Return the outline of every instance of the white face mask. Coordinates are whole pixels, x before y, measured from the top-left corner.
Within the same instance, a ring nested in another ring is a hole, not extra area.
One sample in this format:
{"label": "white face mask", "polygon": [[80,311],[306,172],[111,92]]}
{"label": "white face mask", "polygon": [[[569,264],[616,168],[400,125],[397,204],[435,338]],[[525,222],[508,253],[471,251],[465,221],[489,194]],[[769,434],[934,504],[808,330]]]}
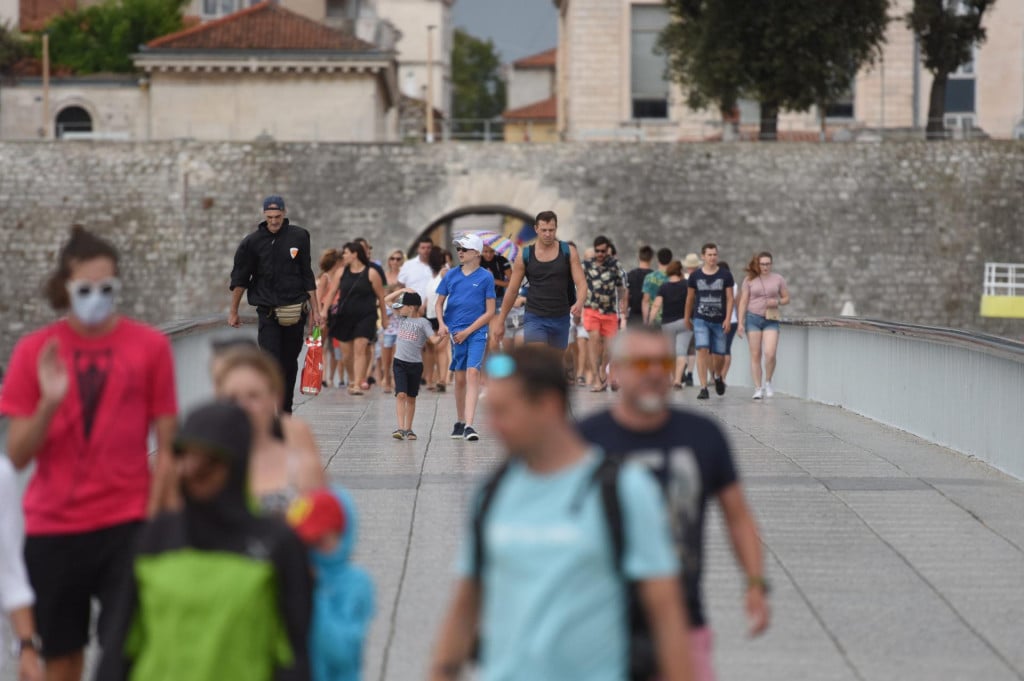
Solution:
{"label": "white face mask", "polygon": [[116,310],[116,299],[121,286],[120,281],[114,277],[103,281],[94,283],[85,281],[68,282],[67,287],[71,305],[72,315],[86,326],[98,326],[109,320]]}

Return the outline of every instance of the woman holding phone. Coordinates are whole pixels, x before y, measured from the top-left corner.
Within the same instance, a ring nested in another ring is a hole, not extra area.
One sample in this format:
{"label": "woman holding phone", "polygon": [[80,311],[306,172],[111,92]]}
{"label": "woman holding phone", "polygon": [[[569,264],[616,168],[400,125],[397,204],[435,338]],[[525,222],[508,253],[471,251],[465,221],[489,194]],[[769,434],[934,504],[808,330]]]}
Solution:
{"label": "woman holding phone", "polygon": [[791,302],[786,280],[772,270],[773,258],[769,252],[763,251],[754,256],[747,265],[740,293],[738,335],[742,338],[746,333],[750,350],[752,376],[755,388],[753,399],[757,400],[773,396],[774,392],[771,383],[776,367],[781,315],[780,307]]}

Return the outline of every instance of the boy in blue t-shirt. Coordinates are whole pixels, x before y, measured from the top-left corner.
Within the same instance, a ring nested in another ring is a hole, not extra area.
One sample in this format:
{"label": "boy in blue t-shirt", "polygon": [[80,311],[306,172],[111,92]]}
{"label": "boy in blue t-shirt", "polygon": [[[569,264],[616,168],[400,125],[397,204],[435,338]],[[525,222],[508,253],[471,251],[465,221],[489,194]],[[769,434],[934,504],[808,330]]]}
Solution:
{"label": "boy in blue t-shirt", "polygon": [[461,266],[448,272],[438,286],[436,308],[440,323],[438,333],[443,337],[450,332],[452,343],[452,358],[451,369],[455,374],[455,394],[458,419],[451,434],[452,439],[479,440],[479,435],[473,426],[480,388],[480,372],[487,346],[488,325],[495,312],[495,289],[493,276],[480,266],[483,243],[477,234],[466,234],[457,238],[454,243]]}

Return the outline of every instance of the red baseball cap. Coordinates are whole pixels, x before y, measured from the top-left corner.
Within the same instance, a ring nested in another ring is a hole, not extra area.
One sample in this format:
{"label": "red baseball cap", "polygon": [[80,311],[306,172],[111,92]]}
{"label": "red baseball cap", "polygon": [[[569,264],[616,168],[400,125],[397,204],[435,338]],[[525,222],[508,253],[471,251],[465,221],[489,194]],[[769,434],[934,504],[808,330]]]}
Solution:
{"label": "red baseball cap", "polygon": [[344,533],[346,522],[344,510],[338,499],[327,488],[306,495],[294,501],[289,508],[287,515],[287,520],[301,540],[307,544],[317,543],[325,534],[331,532]]}

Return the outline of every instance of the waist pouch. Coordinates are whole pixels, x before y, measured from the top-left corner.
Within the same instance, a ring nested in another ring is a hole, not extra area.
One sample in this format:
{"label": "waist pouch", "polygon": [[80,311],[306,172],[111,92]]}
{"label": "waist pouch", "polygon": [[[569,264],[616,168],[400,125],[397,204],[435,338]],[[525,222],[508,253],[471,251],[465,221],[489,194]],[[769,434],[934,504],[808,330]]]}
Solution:
{"label": "waist pouch", "polygon": [[289,305],[281,306],[273,308],[273,316],[279,325],[285,327],[292,326],[300,322],[302,316],[306,310],[306,302]]}

